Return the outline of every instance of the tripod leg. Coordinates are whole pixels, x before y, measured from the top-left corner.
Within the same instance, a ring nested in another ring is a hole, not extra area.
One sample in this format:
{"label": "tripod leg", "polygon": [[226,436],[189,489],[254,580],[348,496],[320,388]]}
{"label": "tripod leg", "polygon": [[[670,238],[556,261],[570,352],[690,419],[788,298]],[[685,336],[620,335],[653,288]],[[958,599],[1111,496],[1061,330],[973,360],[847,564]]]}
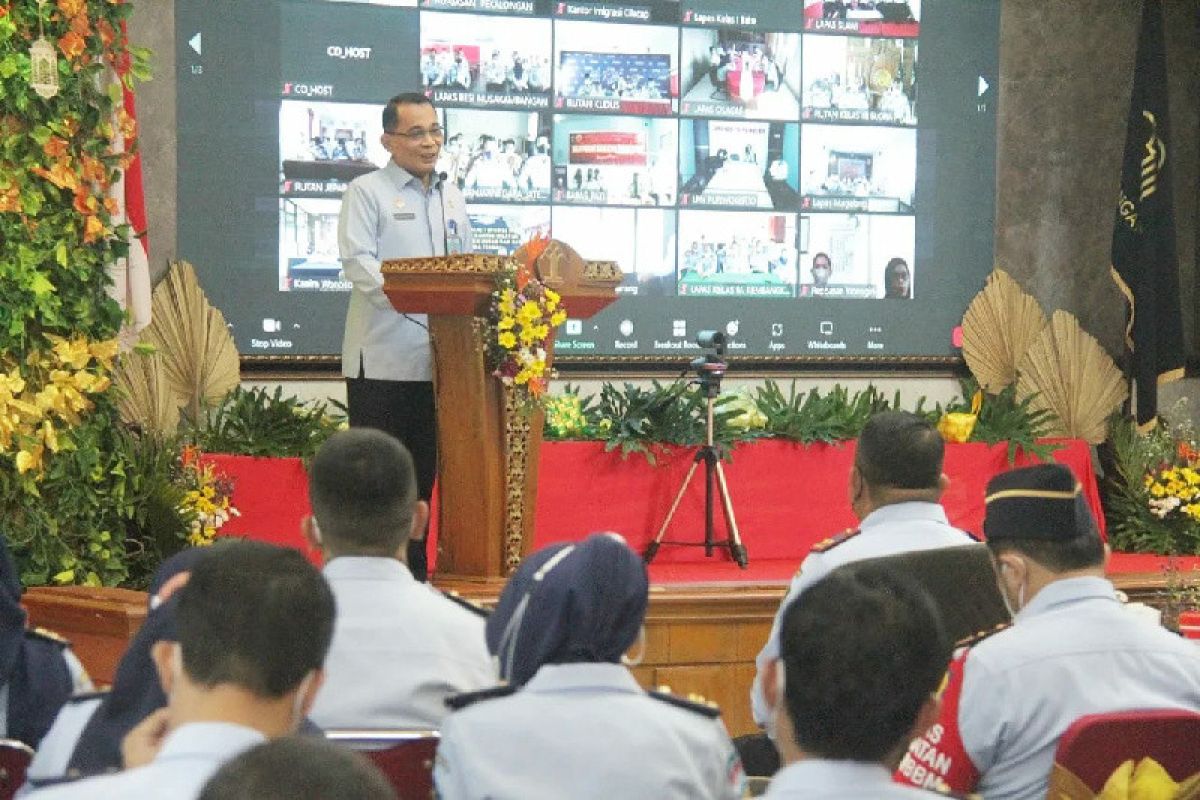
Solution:
{"label": "tripod leg", "polygon": [[737,564],[743,569],[748,568],[748,555],[745,547],[741,540],[740,534],[736,522],[732,503],[721,462],[717,461],[715,467],[725,517],[728,529],[728,544],[731,555]]}
{"label": "tripod leg", "polygon": [[643,552],[643,559],[646,564],[650,563],[658,552],[662,541],[679,505],[683,498],[699,464],[699,459],[695,459],[689,469],[656,536],[645,548]]}

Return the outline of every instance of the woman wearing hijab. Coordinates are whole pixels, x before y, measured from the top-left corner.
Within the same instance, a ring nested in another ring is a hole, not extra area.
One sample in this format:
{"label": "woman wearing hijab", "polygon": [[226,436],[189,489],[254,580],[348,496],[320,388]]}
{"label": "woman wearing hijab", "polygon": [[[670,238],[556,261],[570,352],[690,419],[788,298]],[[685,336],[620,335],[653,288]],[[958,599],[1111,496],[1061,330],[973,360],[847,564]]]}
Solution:
{"label": "woman wearing hijab", "polygon": [[741,798],[742,768],[716,708],[642,690],[625,664],[624,653],[643,637],[649,585],[643,561],[616,534],[593,534],[582,542],[552,545],[530,556],[510,579],[486,625],[487,642],[507,686],[454,698],[448,703],[457,710],[445,720],[434,774],[439,796],[445,800],[476,798],[620,798],[624,800],[682,798]]}
{"label": "woman wearing hijab", "polygon": [[66,641],[48,632],[27,629],[27,616],[20,604],[23,589],[5,539],[0,535],[0,737],[18,740],[33,748],[37,747],[60,709],[74,691],[91,691],[92,685],[83,667],[71,651]]}
{"label": "woman wearing hijab", "polygon": [[122,768],[121,743],[125,735],[148,715],[167,703],[150,654],[151,645],[160,640],[173,640],[175,636],[174,604],[170,596],[186,582],[192,566],[203,550],[193,547],[176,554],[162,563],[154,574],[149,589],[149,610],[145,621],[128,646],[118,665],[111,691],[77,695],[68,701],[54,721],[28,770],[25,791],[45,782],[118,770]]}

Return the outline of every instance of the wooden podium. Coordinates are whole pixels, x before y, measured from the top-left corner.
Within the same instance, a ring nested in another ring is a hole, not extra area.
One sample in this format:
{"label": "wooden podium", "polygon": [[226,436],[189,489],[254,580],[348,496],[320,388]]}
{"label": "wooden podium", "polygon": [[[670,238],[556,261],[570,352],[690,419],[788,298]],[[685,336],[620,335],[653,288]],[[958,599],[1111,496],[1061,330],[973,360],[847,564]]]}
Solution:
{"label": "wooden podium", "polygon": [[[440,580],[502,582],[527,553],[532,537],[543,414],[523,412],[518,408],[514,392],[491,374],[486,362],[487,336],[494,335],[486,318],[499,272],[521,263],[523,248],[512,258],[478,254],[390,260],[383,262],[384,291],[398,312],[428,314],[433,356],[437,416],[439,509],[437,574]],[[614,262],[585,261],[566,244],[552,240],[533,266],[540,280],[562,296],[562,305],[572,319],[588,318],[612,302],[623,274]]]}

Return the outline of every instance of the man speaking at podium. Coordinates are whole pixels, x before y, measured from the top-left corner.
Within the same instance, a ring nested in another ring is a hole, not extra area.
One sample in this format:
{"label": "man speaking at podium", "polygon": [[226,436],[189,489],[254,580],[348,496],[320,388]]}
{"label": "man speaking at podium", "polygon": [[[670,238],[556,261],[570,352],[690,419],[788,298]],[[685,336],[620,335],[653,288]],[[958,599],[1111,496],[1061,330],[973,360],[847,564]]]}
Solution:
{"label": "man speaking at podium", "polygon": [[[434,171],[445,135],[434,105],[421,93],[402,93],[390,99],[382,113],[382,145],[392,157],[383,168],[352,180],[343,196],[338,231],[339,251],[344,273],[352,288],[343,342],[342,369],[346,382],[350,425],[375,428],[388,432],[405,444],[414,458],[420,498],[429,501],[436,472],[437,447],[430,344],[425,315],[397,313],[383,291],[381,261],[394,258],[438,256],[471,250],[471,232],[464,199],[458,188]],[[408,543],[408,565],[418,580],[427,578],[424,534]]]}

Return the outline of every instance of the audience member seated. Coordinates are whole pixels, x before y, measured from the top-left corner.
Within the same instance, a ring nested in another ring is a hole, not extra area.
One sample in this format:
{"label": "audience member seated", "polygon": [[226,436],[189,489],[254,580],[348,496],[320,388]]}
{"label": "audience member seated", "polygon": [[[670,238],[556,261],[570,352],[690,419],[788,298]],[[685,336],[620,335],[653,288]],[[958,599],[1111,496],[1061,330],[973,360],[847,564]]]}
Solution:
{"label": "audience member seated", "polygon": [[936,690],[944,675],[951,647],[931,597],[911,579],[877,564],[854,564],[836,570],[806,591],[803,602],[789,605],[781,622],[781,656],[768,664],[765,688],[775,734],[785,766],[772,780],[765,797],[839,800],[937,797],[932,793],[891,782],[891,773],[910,738],[937,717]]}
{"label": "audience member seated", "polygon": [[308,539],[323,550],[326,560],[324,572],[336,598],[337,612],[333,641],[326,664],[326,683],[312,711],[312,719],[324,728],[438,728],[447,711],[444,701],[448,696],[492,686],[497,679],[485,642],[483,613],[413,578],[404,561],[410,535],[423,530],[428,516],[428,504],[418,500],[412,457],[396,439],[375,429],[354,428],[334,434],[320,449],[310,468],[310,493],[313,515],[304,522]]}
{"label": "audience member seated", "polygon": [[471,798],[586,799],[735,798],[742,796],[742,769],[715,707],[643,690],[622,662],[624,653],[644,634],[643,622],[648,600],[648,582],[644,562],[616,534],[593,534],[580,543],[550,545],[526,559],[506,586],[487,625],[488,646],[499,659],[501,677],[509,685],[451,700],[457,710],[445,720],[434,773],[438,796],[444,800]]}
{"label": "audience member seated", "polygon": [[890,411],[875,415],[867,422],[858,440],[855,458],[849,477],[849,500],[853,511],[861,526],[818,543],[802,563],[776,615],[768,641],[756,658],[757,671],[751,694],[754,720],[765,728],[769,718],[762,683],[765,669],[779,654],[779,629],[783,613],[802,593],[836,567],[858,560],[904,552],[970,544],[974,541],[967,533],[951,527],[939,500],[949,481],[942,471],[944,443],[939,433],[924,419],[905,411]]}
{"label": "audience member seated", "polygon": [[27,629],[27,616],[20,604],[23,588],[6,540],[0,535],[0,738],[14,739],[36,749],[63,705],[74,693],[91,691],[92,685],[83,667],[62,638],[41,629]]}
{"label": "audience member seated", "polygon": [[301,800],[307,798],[322,800],[395,800],[396,795],[381,772],[362,756],[326,741],[314,738],[282,737],[253,747],[229,761],[217,771],[203,788],[198,800]]}
{"label": "audience member seated", "polygon": [[192,548],[181,552],[164,561],[155,572],[149,588],[149,608],[146,619],[131,641],[118,666],[111,691],[76,695],[67,702],[39,747],[28,772],[26,790],[48,780],[56,781],[64,776],[78,777],[116,771],[122,767],[120,745],[125,735],[148,715],[166,705],[166,697],[159,682],[151,656],[151,648],[158,641],[174,642],[176,638],[174,593],[185,584],[192,566],[204,550]]}
{"label": "audience member seated", "polygon": [[1073,721],[1087,714],[1137,709],[1178,708],[1200,712],[1200,653],[1193,644],[1123,609],[1104,571],[1107,554],[1077,480],[1067,467],[1051,464],[1014,470],[994,477],[987,488],[984,530],[997,570],[1000,589],[1015,613],[1013,625],[959,650],[952,661],[942,715],[931,729],[913,742],[896,778],[932,786],[943,780],[954,791],[974,791],[988,798],[1045,798],[1057,741]]}
{"label": "audience member seated", "polygon": [[125,772],[89,778],[33,792],[28,796],[42,800],[112,797],[127,800],[167,798],[186,800],[196,797],[204,783],[221,764],[265,739],[294,733],[321,684],[323,661],[333,630],[333,596],[321,576],[298,551],[249,541],[227,541],[214,545],[198,559],[185,586],[178,592],[176,613],[177,643],[161,640],[151,645],[151,655],[168,703],[136,725],[121,743]]}

